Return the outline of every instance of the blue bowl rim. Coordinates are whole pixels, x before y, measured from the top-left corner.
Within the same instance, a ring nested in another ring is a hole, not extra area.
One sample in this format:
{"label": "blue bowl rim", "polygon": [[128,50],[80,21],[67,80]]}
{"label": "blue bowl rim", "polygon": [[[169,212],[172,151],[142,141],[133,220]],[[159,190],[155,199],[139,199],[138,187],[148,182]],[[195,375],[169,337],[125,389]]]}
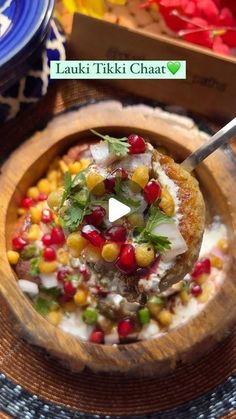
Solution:
{"label": "blue bowl rim", "polygon": [[[29,31],[24,34],[23,38],[20,43],[16,42],[14,46],[10,49],[8,53],[2,57],[0,56],[0,72],[7,63],[8,66],[12,59],[22,51],[26,48],[33,38],[37,39],[37,34],[43,31],[47,30],[50,20],[52,16],[55,2],[54,0],[42,0],[43,4],[41,10],[38,11],[36,20],[34,16],[34,25],[31,31],[29,26]],[[8,41],[8,37],[6,35],[6,41]],[[13,26],[12,32],[14,32],[14,28]],[[31,26],[32,28],[32,22],[30,22]],[[40,35],[39,38],[40,40]]]}

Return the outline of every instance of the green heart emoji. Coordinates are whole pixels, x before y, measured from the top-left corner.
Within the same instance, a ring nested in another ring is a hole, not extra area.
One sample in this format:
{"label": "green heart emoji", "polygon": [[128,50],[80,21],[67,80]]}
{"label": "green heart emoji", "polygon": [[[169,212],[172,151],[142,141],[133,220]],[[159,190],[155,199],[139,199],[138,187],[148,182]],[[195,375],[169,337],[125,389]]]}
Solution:
{"label": "green heart emoji", "polygon": [[177,73],[181,66],[181,63],[179,62],[173,62],[171,61],[167,63],[167,66],[170,72],[174,75]]}

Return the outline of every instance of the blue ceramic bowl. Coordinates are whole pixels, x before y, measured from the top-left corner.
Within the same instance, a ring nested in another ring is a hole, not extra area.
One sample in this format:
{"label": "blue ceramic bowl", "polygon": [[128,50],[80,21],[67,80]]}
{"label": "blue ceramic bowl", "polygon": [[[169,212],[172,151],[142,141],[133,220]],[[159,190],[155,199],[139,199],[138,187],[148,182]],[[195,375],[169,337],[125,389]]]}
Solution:
{"label": "blue ceramic bowl", "polygon": [[65,59],[65,37],[58,23],[52,17],[55,0],[0,0],[0,122],[3,122],[13,117],[23,108],[35,102],[46,93],[50,82],[49,76],[50,60],[57,59]]}
{"label": "blue ceramic bowl", "polygon": [[48,32],[50,20],[52,16],[54,4],[54,0],[0,0],[0,93],[11,85],[25,73],[31,64],[35,53],[44,42]]}

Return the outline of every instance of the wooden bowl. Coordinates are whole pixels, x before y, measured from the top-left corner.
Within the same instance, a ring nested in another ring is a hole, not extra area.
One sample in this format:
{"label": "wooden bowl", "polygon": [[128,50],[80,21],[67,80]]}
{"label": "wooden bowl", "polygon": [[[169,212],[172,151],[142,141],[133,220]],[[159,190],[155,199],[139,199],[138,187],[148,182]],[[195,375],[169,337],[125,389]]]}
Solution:
{"label": "wooden bowl", "polygon": [[3,167],[0,182],[1,205],[0,236],[1,259],[0,270],[0,291],[9,305],[23,335],[33,343],[42,347],[56,356],[74,370],[81,371],[86,366],[95,371],[102,371],[141,374],[163,374],[172,370],[178,361],[191,362],[214,346],[223,336],[227,335],[236,318],[235,298],[236,294],[236,202],[234,190],[236,186],[235,165],[225,152],[219,150],[197,169],[197,176],[214,208],[215,212],[220,214],[227,228],[230,250],[230,259],[226,269],[226,277],[221,288],[215,296],[196,317],[190,320],[185,324],[155,339],[131,344],[112,346],[96,345],[82,342],[52,325],[35,311],[27,298],[20,290],[17,284],[16,277],[7,260],[6,252],[9,247],[17,219],[17,205],[28,187],[36,182],[46,170],[49,163],[56,155],[61,154],[71,145],[90,137],[89,129],[93,128],[120,135],[136,132],[142,134],[154,144],[165,145],[178,159],[182,159],[204,142],[206,138],[189,119],[168,114],[156,109],[154,110],[145,106],[123,107],[119,102],[104,102],[64,114],[56,118],[42,131],[37,133],[14,152]]}

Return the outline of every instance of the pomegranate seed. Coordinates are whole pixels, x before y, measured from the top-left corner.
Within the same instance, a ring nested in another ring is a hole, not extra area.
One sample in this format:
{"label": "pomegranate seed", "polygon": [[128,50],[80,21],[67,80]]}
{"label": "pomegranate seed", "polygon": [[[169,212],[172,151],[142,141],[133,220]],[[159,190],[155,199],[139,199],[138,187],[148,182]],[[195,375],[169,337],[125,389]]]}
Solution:
{"label": "pomegranate seed", "polygon": [[65,294],[69,296],[73,296],[76,292],[76,288],[73,286],[72,282],[68,282],[70,281],[66,282],[63,285]]}
{"label": "pomegranate seed", "polygon": [[105,240],[97,229],[92,225],[86,225],[82,228],[81,233],[81,235],[85,238],[93,245],[96,247],[100,247],[104,245],[105,241]]}
{"label": "pomegranate seed", "polygon": [[52,244],[59,245],[63,245],[65,242],[65,236],[63,231],[61,227],[54,227],[51,232],[51,234]]}
{"label": "pomegranate seed", "polygon": [[83,266],[80,266],[80,272],[83,276],[85,280],[86,279],[90,277],[90,273],[86,266],[85,265],[81,265]]}
{"label": "pomegranate seed", "polygon": [[116,182],[116,177],[111,175],[109,175],[105,180],[104,182],[106,190],[109,192],[114,192],[114,190]]}
{"label": "pomegranate seed", "polygon": [[123,242],[126,240],[127,236],[127,231],[125,227],[121,226],[112,226],[104,231],[104,237],[108,240],[114,241],[117,242]]}
{"label": "pomegranate seed", "polygon": [[18,251],[22,251],[25,247],[25,246],[29,244],[29,241],[26,239],[20,236],[16,236],[18,237],[13,238],[12,243],[12,247],[13,245],[14,250]]}
{"label": "pomegranate seed", "polygon": [[56,260],[56,256],[57,257],[55,249],[54,249],[50,247],[46,247],[43,251],[43,256],[46,261],[52,261]]}
{"label": "pomegranate seed", "polygon": [[144,197],[148,204],[152,204],[153,203],[158,199],[160,198],[161,194],[161,188],[160,184],[156,181],[155,180],[151,180],[145,187],[144,190]]}
{"label": "pomegranate seed", "polygon": [[135,134],[131,134],[128,138],[128,141],[130,145],[129,152],[131,154],[137,154],[144,153],[146,148],[146,144],[144,139],[140,136]]}
{"label": "pomegranate seed", "polygon": [[41,221],[46,224],[50,223],[50,221],[51,223],[53,219],[53,215],[50,209],[44,209],[42,212],[42,214]]}
{"label": "pomegranate seed", "polygon": [[48,195],[42,192],[40,192],[38,198],[36,199],[40,202],[47,200],[48,196]]}
{"label": "pomegranate seed", "polygon": [[21,202],[20,207],[24,209],[28,209],[34,204],[34,200],[31,198],[26,197],[22,199]]}
{"label": "pomegranate seed", "polygon": [[62,283],[66,282],[65,281],[65,280],[69,274],[70,272],[68,268],[63,267],[59,269],[57,273],[57,280]]}
{"label": "pomegranate seed", "polygon": [[127,318],[120,321],[118,325],[118,333],[121,337],[125,337],[130,334],[134,331],[134,325],[131,319]]}
{"label": "pomegranate seed", "polygon": [[85,219],[86,223],[91,224],[95,226],[99,226],[103,221],[106,214],[106,210],[101,206],[97,205],[99,206],[95,206],[91,213],[92,214],[86,215],[84,219]]}
{"label": "pomegranate seed", "polygon": [[58,299],[57,299],[60,304],[63,304],[68,302],[71,301],[71,300],[73,296],[71,296],[66,294],[63,294],[59,295]]}
{"label": "pomegranate seed", "polygon": [[195,264],[194,269],[191,275],[193,277],[191,278],[196,278],[201,275],[204,274],[210,274],[211,270],[211,263],[209,258],[206,258],[202,259]]}
{"label": "pomegranate seed", "polygon": [[114,175],[119,178],[120,176],[123,180],[127,180],[129,176],[127,171],[121,167],[122,168],[118,168],[112,171],[111,174],[112,175]]}
{"label": "pomegranate seed", "polygon": [[97,329],[94,329],[90,336],[90,342],[98,344],[102,344],[104,341],[104,332],[102,330],[95,328]]}
{"label": "pomegranate seed", "polygon": [[120,256],[116,264],[117,267],[123,272],[128,274],[134,272],[137,268],[137,264],[136,264],[134,247],[130,244],[124,244],[121,249]]}
{"label": "pomegranate seed", "polygon": [[96,291],[97,295],[99,295],[101,297],[106,297],[108,295],[108,291],[106,291],[99,285],[96,286]]}
{"label": "pomegranate seed", "polygon": [[193,284],[191,287],[191,294],[196,297],[200,295],[202,292],[202,287],[198,284]]}
{"label": "pomegranate seed", "polygon": [[44,234],[42,238],[42,241],[45,246],[50,246],[52,243],[52,237],[50,233],[46,233],[48,234]]}

